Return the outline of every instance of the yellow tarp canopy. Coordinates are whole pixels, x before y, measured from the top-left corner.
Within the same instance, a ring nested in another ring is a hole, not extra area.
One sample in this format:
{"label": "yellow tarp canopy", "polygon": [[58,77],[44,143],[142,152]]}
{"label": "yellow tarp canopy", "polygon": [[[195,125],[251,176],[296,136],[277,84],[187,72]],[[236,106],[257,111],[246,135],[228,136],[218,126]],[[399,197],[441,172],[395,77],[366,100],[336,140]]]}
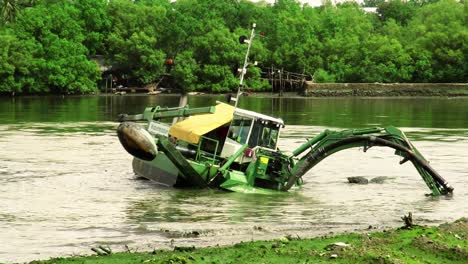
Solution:
{"label": "yellow tarp canopy", "polygon": [[228,104],[220,103],[215,106],[215,112],[213,113],[204,114],[191,116],[186,119],[175,124],[170,128],[169,133],[172,137],[186,141],[190,143],[197,144],[201,136],[211,131],[228,123],[232,120],[234,111],[234,107]]}

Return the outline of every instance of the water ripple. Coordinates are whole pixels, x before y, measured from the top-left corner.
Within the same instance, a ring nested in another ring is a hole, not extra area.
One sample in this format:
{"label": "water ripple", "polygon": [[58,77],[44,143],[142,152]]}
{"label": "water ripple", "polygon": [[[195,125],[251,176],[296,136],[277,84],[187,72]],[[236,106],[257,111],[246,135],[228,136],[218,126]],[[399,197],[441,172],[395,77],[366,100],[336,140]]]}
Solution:
{"label": "water ripple", "polygon": [[[135,180],[131,165],[131,159],[121,147],[113,130],[117,123],[86,123],[69,124],[55,123],[28,123],[17,125],[0,125],[0,189],[0,241],[3,245],[0,251],[0,261],[21,261],[75,253],[90,253],[89,247],[99,244],[111,244],[117,250],[126,244],[139,250],[168,247],[173,243],[180,245],[205,245],[226,244],[254,239],[269,239],[289,234],[306,236],[363,229],[371,225],[380,228],[400,225],[400,217],[411,210],[417,223],[436,224],[468,215],[468,180],[466,176],[468,169],[468,129],[445,129],[403,128],[407,135],[432,164],[455,188],[454,197],[425,197],[429,191],[411,164],[398,165],[399,158],[390,149],[374,148],[365,153],[357,149],[350,149],[335,154],[322,162],[304,176],[305,185],[290,192],[272,196],[239,194],[213,190],[180,190],[159,187],[147,181]],[[314,126],[286,126],[279,147],[285,151],[292,151],[309,138],[330,127]],[[379,176],[389,177],[383,184],[349,185],[346,179],[351,176],[362,176],[369,179]]]}

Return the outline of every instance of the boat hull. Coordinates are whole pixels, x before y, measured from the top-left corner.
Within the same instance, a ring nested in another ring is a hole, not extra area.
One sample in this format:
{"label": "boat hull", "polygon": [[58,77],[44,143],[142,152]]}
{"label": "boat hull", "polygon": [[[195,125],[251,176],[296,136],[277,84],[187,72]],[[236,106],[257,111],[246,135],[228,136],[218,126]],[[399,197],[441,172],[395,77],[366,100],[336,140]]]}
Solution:
{"label": "boat hull", "polygon": [[172,187],[176,185],[178,181],[179,174],[179,170],[175,167],[165,154],[160,152],[153,161],[146,161],[136,158],[132,162],[134,173],[139,176],[165,186]]}
{"label": "boat hull", "polygon": [[[159,152],[155,159],[148,161],[142,160],[134,157],[132,165],[135,174],[139,176],[165,186],[172,187],[196,187],[190,180],[181,175],[180,171],[168,157],[164,152]],[[206,166],[206,164],[197,162],[190,160],[186,160],[191,167],[199,174],[203,180],[210,179],[217,175],[219,167],[218,165],[214,165]],[[221,182],[217,181],[211,181],[215,184]]]}

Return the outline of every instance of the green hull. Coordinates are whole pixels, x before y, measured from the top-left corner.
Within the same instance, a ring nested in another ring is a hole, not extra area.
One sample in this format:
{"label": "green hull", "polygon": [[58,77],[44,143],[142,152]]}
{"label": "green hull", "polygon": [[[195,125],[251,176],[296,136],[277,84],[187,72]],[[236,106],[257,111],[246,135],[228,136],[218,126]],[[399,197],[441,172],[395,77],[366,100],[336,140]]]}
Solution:
{"label": "green hull", "polygon": [[[139,176],[150,180],[162,185],[169,186],[191,186],[190,179],[187,179],[168,157],[165,153],[159,152],[155,159],[151,161],[146,161],[136,158],[133,161],[133,171]],[[208,184],[208,180],[214,177],[218,172],[219,166],[213,165],[207,165],[188,160],[185,160],[203,179]]]}
{"label": "green hull", "polygon": [[155,159],[151,161],[146,161],[136,158],[135,157],[132,164],[134,172],[139,176],[150,180],[157,183],[165,186],[172,187],[176,185],[179,171],[166,156],[164,153],[159,153]]}
{"label": "green hull", "polygon": [[[133,161],[133,170],[138,176],[152,181],[158,184],[169,187],[193,187],[180,173],[179,169],[172,163],[164,153],[159,152],[156,158],[151,161],[146,161],[136,158]],[[211,166],[188,160],[193,169],[199,173],[204,179],[216,179],[211,182],[213,187],[218,187],[227,190],[237,192],[247,193],[270,194],[275,193],[278,191],[268,189],[253,187],[248,184],[246,175],[242,172],[233,170],[228,172],[228,174],[224,177],[214,178],[219,171],[219,166]]]}

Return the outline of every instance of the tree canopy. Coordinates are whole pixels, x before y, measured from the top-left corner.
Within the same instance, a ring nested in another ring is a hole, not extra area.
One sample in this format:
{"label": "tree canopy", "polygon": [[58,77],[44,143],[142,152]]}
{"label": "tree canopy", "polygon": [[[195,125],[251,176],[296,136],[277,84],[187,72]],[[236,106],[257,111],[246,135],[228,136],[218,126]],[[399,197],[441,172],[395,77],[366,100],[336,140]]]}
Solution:
{"label": "tree canopy", "polygon": [[[311,7],[294,0],[278,0],[273,4],[243,0],[177,0],[0,0],[0,92],[33,93],[87,93],[96,91],[102,74],[95,59],[95,55],[103,55],[113,72],[124,75],[138,86],[156,82],[163,76],[171,75],[175,87],[189,91],[198,90],[216,92],[235,90],[238,84],[237,75],[247,47],[238,43],[239,35],[249,35],[252,23],[257,23],[256,38],[253,43],[250,59],[260,62],[249,69],[246,85],[251,90],[269,90],[269,84],[260,78],[262,69],[272,66],[306,74],[321,82],[468,82],[468,32],[463,1],[449,0],[388,0],[366,0],[363,5],[377,7],[377,13],[369,13],[356,3],[333,4],[327,0],[321,7]],[[169,60],[174,63],[165,64]]]}

